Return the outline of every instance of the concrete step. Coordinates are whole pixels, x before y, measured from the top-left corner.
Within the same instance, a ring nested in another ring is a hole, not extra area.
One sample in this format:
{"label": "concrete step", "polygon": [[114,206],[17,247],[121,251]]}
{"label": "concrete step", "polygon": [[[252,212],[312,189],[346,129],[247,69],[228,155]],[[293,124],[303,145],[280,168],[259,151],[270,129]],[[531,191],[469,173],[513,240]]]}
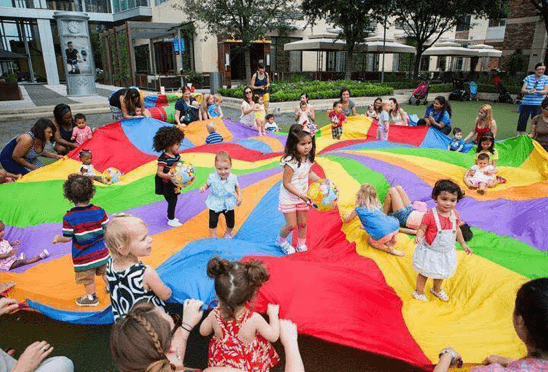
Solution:
{"label": "concrete step", "polygon": [[[49,106],[38,107],[43,110],[29,111],[32,109],[18,110],[21,112],[13,112],[9,114],[5,114],[2,112],[0,112],[0,122],[13,122],[22,120],[26,120],[37,119],[40,117],[53,118],[53,110],[54,106],[49,107]],[[94,114],[101,114],[110,112],[110,106],[102,104],[98,106],[92,107],[84,105],[79,108],[77,104],[72,104],[71,107],[73,113]],[[50,109],[45,110],[46,107]],[[1,111],[7,111],[6,109]]]}
{"label": "concrete step", "polygon": [[[48,112],[52,114],[54,109],[55,105],[49,105],[47,106],[40,106],[24,108],[4,109],[0,109],[0,114],[1,116],[5,115],[34,114],[34,115],[43,113]],[[105,98],[105,102],[76,103],[70,104],[70,106],[73,112],[79,112],[83,110],[98,109],[105,108],[109,111],[109,106]]]}

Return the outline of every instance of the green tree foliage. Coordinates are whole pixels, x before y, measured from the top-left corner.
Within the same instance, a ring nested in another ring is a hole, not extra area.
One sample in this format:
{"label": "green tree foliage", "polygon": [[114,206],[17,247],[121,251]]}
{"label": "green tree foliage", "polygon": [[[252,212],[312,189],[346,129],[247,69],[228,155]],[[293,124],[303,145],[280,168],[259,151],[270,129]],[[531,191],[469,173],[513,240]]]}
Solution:
{"label": "green tree foliage", "polygon": [[509,72],[511,76],[515,76],[517,72],[526,72],[527,68],[527,57],[523,54],[522,50],[516,50],[510,57],[508,63],[508,72]]}
{"label": "green tree foliage", "polygon": [[408,37],[416,42],[416,56],[414,66],[414,76],[418,75],[420,61],[424,51],[437,41],[443,34],[457,25],[465,16],[470,15],[480,18],[487,18],[496,19],[502,17],[504,10],[507,6],[507,0],[492,0],[488,1],[468,0],[449,1],[429,0],[393,0],[388,9],[389,14],[394,17],[396,22],[403,25]]}
{"label": "green tree foliage", "polygon": [[265,37],[268,33],[288,26],[290,20],[298,16],[294,10],[296,5],[290,0],[191,0],[181,0],[182,5],[175,4],[174,7],[181,9],[193,20],[198,21],[206,25],[208,32],[215,37],[220,34],[241,41],[241,47],[245,52],[245,68],[247,77],[251,78],[250,45],[256,40]]}
{"label": "green tree foliage", "polygon": [[346,71],[345,78],[350,79],[352,70],[354,53],[372,30],[372,22],[378,22],[381,18],[378,11],[380,2],[376,2],[368,0],[302,0],[301,6],[304,14],[307,17],[309,24],[313,25],[320,19],[326,18],[330,24],[341,29],[341,31],[338,38],[346,42]]}

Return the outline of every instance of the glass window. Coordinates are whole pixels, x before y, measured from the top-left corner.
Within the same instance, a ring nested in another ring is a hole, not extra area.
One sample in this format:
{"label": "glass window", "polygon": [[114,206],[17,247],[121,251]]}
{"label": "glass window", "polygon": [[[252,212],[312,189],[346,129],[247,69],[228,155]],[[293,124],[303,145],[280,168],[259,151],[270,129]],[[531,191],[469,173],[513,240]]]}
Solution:
{"label": "glass window", "polygon": [[500,19],[496,20],[490,19],[489,22],[489,27],[501,27],[506,25],[506,23],[507,19]]}
{"label": "glass window", "polygon": [[470,28],[471,16],[469,15],[458,20],[456,28],[456,31],[468,31]]}
{"label": "glass window", "polygon": [[111,13],[110,5],[110,1],[108,0],[85,0],[86,12],[103,13]]}

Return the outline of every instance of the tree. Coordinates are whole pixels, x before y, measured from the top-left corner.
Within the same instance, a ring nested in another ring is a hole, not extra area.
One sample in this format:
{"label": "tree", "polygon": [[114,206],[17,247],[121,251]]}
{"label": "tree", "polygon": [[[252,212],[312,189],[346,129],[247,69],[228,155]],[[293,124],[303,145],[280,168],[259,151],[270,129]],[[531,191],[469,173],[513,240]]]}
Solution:
{"label": "tree", "polygon": [[174,6],[184,10],[191,19],[205,24],[209,33],[214,36],[221,35],[231,35],[232,39],[241,40],[240,49],[245,51],[245,70],[247,78],[251,78],[251,70],[250,47],[255,40],[265,37],[267,33],[288,26],[288,21],[298,16],[294,10],[294,2],[289,0],[192,0],[182,0],[185,4],[181,5],[175,4]]}
{"label": "tree", "polygon": [[360,43],[363,43],[373,27],[371,27],[372,22],[380,21],[380,17],[376,15],[378,12],[372,11],[381,2],[376,2],[368,0],[302,0],[301,6],[304,14],[308,19],[308,24],[313,25],[320,19],[326,18],[330,24],[341,29],[338,39],[346,41],[346,69],[345,78],[350,80],[353,64],[353,55]]}
{"label": "tree", "polygon": [[478,18],[487,18],[498,19],[503,15],[502,11],[507,4],[507,0],[491,0],[487,1],[469,0],[444,1],[436,0],[394,0],[394,3],[390,10],[390,15],[395,17],[395,21],[402,25],[409,38],[416,42],[416,56],[414,64],[414,77],[418,76],[420,61],[424,51],[437,41],[443,34],[456,26],[458,22],[468,15],[472,15]]}

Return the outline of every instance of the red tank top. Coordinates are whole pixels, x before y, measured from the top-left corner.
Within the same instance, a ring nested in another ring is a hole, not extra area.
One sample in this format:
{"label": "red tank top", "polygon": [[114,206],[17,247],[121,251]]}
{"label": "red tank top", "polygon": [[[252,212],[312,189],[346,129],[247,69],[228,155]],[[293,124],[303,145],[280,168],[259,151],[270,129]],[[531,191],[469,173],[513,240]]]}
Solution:
{"label": "red tank top", "polygon": [[488,126],[484,128],[480,128],[476,123],[475,130],[476,134],[477,133],[476,141],[479,142],[480,138],[486,133],[490,131],[491,131],[489,124]]}

